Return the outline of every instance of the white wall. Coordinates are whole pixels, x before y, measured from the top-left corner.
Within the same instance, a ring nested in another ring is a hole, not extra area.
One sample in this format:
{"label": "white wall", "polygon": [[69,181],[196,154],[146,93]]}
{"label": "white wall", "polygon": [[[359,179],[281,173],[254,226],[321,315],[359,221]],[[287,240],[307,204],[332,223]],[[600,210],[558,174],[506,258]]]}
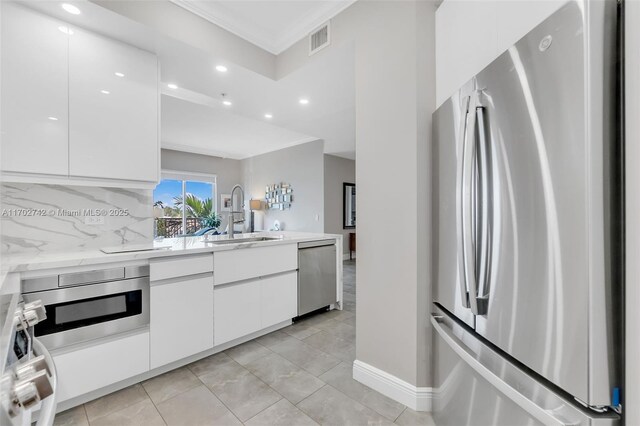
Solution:
{"label": "white wall", "polygon": [[637,118],[640,114],[640,81],[634,77],[640,75],[640,2],[630,1],[625,3],[625,44],[626,89],[626,134],[625,138],[626,172],[625,180],[626,216],[626,278],[626,367],[624,396],[625,424],[630,425],[640,425],[640,362],[637,357],[640,352],[640,295],[640,264],[637,260],[640,256],[640,196],[640,129],[640,122]]}
{"label": "white wall", "polygon": [[320,140],[241,160],[246,203],[247,207],[249,198],[264,200],[266,186],[278,183],[289,183],[293,189],[293,201],[290,209],[284,210],[263,210],[256,213],[258,226],[262,222],[264,230],[272,229],[275,219],[281,223],[282,229],[293,231],[324,232],[324,154],[323,141]]}
{"label": "white wall", "polygon": [[[161,166],[163,170],[171,170],[212,174],[216,174],[217,194],[217,212],[221,214],[220,198],[220,194],[228,194],[234,185],[242,183],[242,169],[240,160],[228,159],[217,157],[171,150],[162,149],[161,156]],[[224,230],[227,225],[228,218],[227,214],[223,213],[220,230]]]}
{"label": "white wall", "polygon": [[[359,0],[332,20],[332,45],[355,41],[356,121],[356,175],[358,214],[357,309],[356,359],[371,365],[416,386],[429,386],[430,330],[426,314],[430,308],[429,291],[429,187],[430,121],[435,103],[435,1],[375,1]],[[280,78],[326,52],[320,51],[309,60],[305,39],[278,56],[277,70]]]}
{"label": "white wall", "polygon": [[526,34],[564,4],[568,0],[525,0],[515,1],[493,0],[445,0],[436,11],[436,103],[438,107],[465,83]]}
{"label": "white wall", "polygon": [[349,233],[356,232],[356,228],[348,229],[343,229],[343,183],[355,183],[355,175],[356,171],[355,161],[331,155],[324,155],[324,231],[327,233],[343,235],[343,255],[349,255]]}

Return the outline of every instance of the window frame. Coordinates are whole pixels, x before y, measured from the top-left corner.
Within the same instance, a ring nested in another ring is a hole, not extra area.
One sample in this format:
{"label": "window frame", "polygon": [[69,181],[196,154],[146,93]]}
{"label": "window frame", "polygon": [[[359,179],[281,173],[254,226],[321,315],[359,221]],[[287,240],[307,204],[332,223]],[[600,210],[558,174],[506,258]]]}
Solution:
{"label": "window frame", "polygon": [[[174,180],[182,182],[182,196],[184,201],[186,198],[186,182],[191,181],[208,183],[212,183],[212,203],[213,209],[216,213],[218,212],[217,191],[217,174],[204,173],[200,172],[183,171],[170,169],[162,169],[161,171],[159,184],[164,180]],[[182,213],[182,228],[183,232],[182,237],[186,236],[186,232],[187,228],[186,223],[186,210],[183,202]]]}

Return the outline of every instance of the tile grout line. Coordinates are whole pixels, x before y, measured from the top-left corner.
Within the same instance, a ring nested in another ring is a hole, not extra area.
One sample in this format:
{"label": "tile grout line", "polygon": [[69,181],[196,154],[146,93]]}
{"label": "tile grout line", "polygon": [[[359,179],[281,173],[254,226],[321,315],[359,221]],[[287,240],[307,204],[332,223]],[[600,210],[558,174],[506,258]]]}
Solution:
{"label": "tile grout line", "polygon": [[[254,377],[264,384],[270,389],[280,396],[280,399],[279,399],[255,415],[260,413],[278,402],[284,398],[278,391],[274,389],[262,380],[251,371],[243,365],[238,362],[223,351],[223,353],[242,368]],[[200,379],[200,376],[196,376],[203,384],[207,390],[213,394],[244,426],[245,423],[229,408],[222,399]],[[247,421],[256,416],[252,416],[251,418],[246,420]],[[255,360],[259,359],[264,357],[260,357]]]}
{"label": "tile grout line", "polygon": [[[88,415],[86,409],[86,403],[81,405],[83,406],[82,407],[85,418],[87,422],[87,425],[90,425],[89,418],[88,420]],[[55,414],[54,417],[55,419]]]}
{"label": "tile grout line", "polygon": [[[390,421],[387,417],[378,412],[374,409],[363,403],[352,398],[346,394],[336,387],[335,387],[330,384],[326,384],[329,386],[337,392],[341,394],[346,398],[357,404],[370,411],[379,417],[385,420]],[[391,422],[394,423],[394,421]]]}
{"label": "tile grout line", "polygon": [[[281,396],[281,398],[263,409],[250,418],[245,421],[246,422],[240,422],[244,424],[245,424],[259,415],[276,404],[283,400],[284,399],[285,400],[287,399],[286,398],[276,391],[277,394]],[[289,403],[290,401],[287,400]]]}
{"label": "tile grout line", "polygon": [[[305,400],[309,398],[316,393],[327,386],[331,388],[340,394],[345,398],[353,403],[361,406],[366,409],[370,411],[382,419],[389,420],[388,418],[382,415],[368,406],[350,397],[335,387],[328,383],[324,386],[295,405],[300,410],[315,421],[315,418],[312,417],[310,413],[308,413],[302,408],[297,405],[301,404]],[[390,422],[393,423],[395,422]]]}
{"label": "tile grout line", "polygon": [[402,415],[406,411],[407,407],[406,405],[403,410],[401,412],[392,422],[395,424],[396,424],[396,422]]}
{"label": "tile grout line", "polygon": [[[168,423],[158,408],[156,404],[151,397],[143,383],[145,382],[140,382],[141,386],[148,398],[152,403],[157,412],[160,416],[164,423],[168,426]],[[160,377],[161,375],[157,376],[155,377]],[[174,371],[176,370],[171,370]],[[180,394],[176,395],[177,396]]]}
{"label": "tile grout line", "polygon": [[318,392],[327,386],[331,386],[327,383],[324,383],[326,384],[308,396],[301,400],[301,401],[294,405],[297,408],[310,418],[315,421],[319,424],[311,414],[307,412],[301,407],[298,406],[301,404],[306,400],[310,398]]}
{"label": "tile grout line", "polygon": [[[251,374],[279,395],[281,398],[277,401],[262,410],[247,420],[247,422],[265,411],[274,405],[278,403],[284,399],[292,405],[297,408],[304,413],[304,411],[300,410],[297,405],[292,402],[274,388],[272,387],[249,369],[243,366],[250,374]],[[271,353],[280,357],[286,361],[291,363],[295,367],[302,371],[306,372],[316,379],[320,380],[323,384],[320,388],[316,390],[302,400],[298,402],[298,404],[328,384],[322,380],[318,377],[314,375],[292,361],[288,360],[287,358],[280,354],[272,350]],[[307,413],[304,414],[311,418]]]}
{"label": "tile grout line", "polygon": [[[407,406],[403,404],[399,404],[402,406],[402,411],[392,419],[388,417],[383,413],[381,413],[378,409],[364,401],[361,401],[349,395],[336,385],[329,382],[324,382],[353,400],[364,406],[368,408],[379,415],[392,422],[395,422],[402,414],[406,410]],[[348,368],[350,368],[349,363],[344,361],[338,365],[330,370],[325,374],[329,373],[339,367],[343,364]],[[358,383],[366,388],[370,391],[378,394],[380,393],[372,389],[365,385],[362,384]],[[383,397],[391,399],[383,395],[382,395]],[[397,401],[391,400],[395,403]]]}
{"label": "tile grout line", "polygon": [[132,388],[139,386],[142,387],[146,395],[146,391],[140,382],[134,384],[124,388],[103,396],[90,401],[82,405],[84,406],[87,419],[89,426],[96,421],[103,418],[119,412],[125,409],[135,405],[143,401],[135,402],[137,403],[128,404],[128,400],[126,405],[96,417],[91,421],[88,417],[88,413],[85,406],[89,403],[103,399],[116,393],[121,392],[127,389]]}
{"label": "tile grout line", "polygon": [[[200,376],[196,375],[198,379],[202,384],[215,398],[219,400],[228,411],[242,424],[244,424],[237,416],[225,403],[220,397],[201,380]],[[218,353],[222,353],[226,356],[233,362],[234,362],[239,365],[241,365],[240,364],[223,351]]]}

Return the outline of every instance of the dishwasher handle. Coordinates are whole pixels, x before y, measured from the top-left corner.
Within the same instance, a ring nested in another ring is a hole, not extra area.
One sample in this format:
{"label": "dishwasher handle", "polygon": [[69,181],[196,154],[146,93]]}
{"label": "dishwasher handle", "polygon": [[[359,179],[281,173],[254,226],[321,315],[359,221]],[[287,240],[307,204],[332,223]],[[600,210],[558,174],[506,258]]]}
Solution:
{"label": "dishwasher handle", "polygon": [[298,244],[298,249],[305,249],[319,247],[335,245],[337,240],[333,239],[331,240],[324,240],[314,241],[302,242]]}

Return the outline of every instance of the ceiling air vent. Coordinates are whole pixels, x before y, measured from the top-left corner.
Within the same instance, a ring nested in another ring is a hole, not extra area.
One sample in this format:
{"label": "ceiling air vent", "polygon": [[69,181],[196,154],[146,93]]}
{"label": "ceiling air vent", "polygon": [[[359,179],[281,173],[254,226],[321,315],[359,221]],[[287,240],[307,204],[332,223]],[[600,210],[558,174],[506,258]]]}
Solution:
{"label": "ceiling air vent", "polygon": [[309,35],[309,56],[313,55],[330,44],[330,22],[327,22],[321,26],[311,33]]}

